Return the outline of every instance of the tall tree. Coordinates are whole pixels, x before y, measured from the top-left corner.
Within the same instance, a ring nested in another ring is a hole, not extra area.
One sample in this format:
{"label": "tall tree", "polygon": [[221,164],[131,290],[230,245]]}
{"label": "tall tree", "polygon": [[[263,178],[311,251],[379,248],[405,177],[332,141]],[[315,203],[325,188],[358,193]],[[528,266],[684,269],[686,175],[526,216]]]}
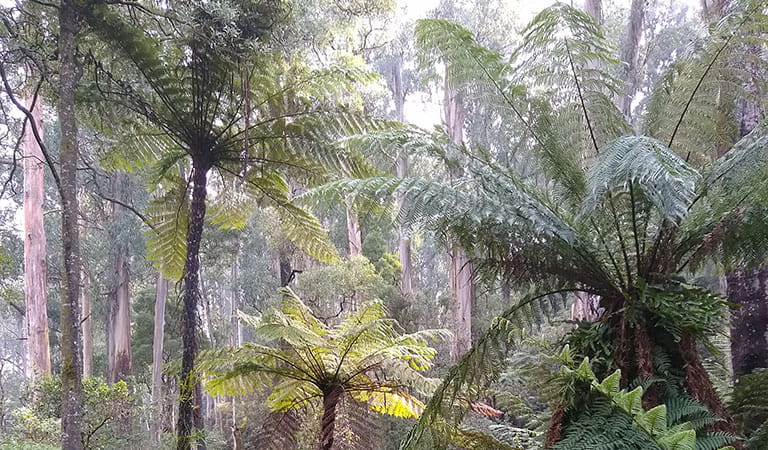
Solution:
{"label": "tall tree", "polygon": [[92,324],[93,322],[91,305],[89,293],[90,285],[90,272],[84,262],[81,274],[80,301],[82,310],[81,317],[83,340],[83,378],[89,378],[93,376],[93,337]]}
{"label": "tall tree", "polygon": [[108,345],[107,378],[108,382],[113,383],[125,379],[131,375],[132,362],[131,341],[131,307],[130,274],[128,246],[125,242],[121,242],[119,229],[124,225],[122,221],[125,208],[120,204],[128,204],[126,193],[129,181],[127,175],[123,173],[116,173],[111,176],[113,199],[120,203],[112,203],[112,213],[113,265],[112,287],[109,294],[109,302],[107,326]]}
{"label": "tall tree", "polygon": [[[472,307],[473,293],[472,264],[465,250],[455,241],[450,244],[450,260],[451,268],[450,275],[453,298],[453,307],[454,335],[452,345],[451,356],[455,361],[460,359],[472,346]],[[444,91],[444,127],[451,143],[458,147],[463,146],[464,111],[459,91],[450,76],[446,75]],[[457,178],[461,176],[461,169],[451,169],[451,178]]]}
{"label": "tall tree", "polygon": [[27,374],[31,379],[51,375],[51,365],[47,308],[46,281],[46,239],[43,220],[45,191],[44,176],[45,159],[31,128],[35,127],[42,136],[42,101],[39,97],[35,104],[28,104],[33,122],[26,127],[23,139],[24,157],[24,198],[23,202],[24,218],[24,285],[27,351],[28,355]]}
{"label": "tall tree", "polygon": [[77,194],[78,144],[78,134],[75,104],[75,94],[81,72],[77,58],[77,39],[81,24],[79,3],[74,0],[63,0],[59,7],[58,61],[59,65],[58,96],[59,139],[60,153],[59,163],[60,171],[60,190],[62,206],[62,248],[64,273],[62,278],[63,290],[60,303],[62,406],[61,442],[63,450],[78,450],[82,449],[81,429],[82,405],[83,401],[80,318],[80,248],[78,222],[79,207]]}

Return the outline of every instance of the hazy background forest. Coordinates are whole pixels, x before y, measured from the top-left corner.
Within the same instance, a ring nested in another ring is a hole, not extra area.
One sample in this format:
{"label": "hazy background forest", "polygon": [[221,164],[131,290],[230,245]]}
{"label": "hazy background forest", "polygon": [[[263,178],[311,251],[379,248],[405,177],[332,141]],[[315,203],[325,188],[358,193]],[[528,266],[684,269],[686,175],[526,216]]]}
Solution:
{"label": "hazy background forest", "polygon": [[3,1],[0,16],[0,112],[0,449],[442,449],[768,449],[768,129],[764,123],[768,74],[768,4],[763,0],[588,0],[564,3],[516,0],[171,0]]}

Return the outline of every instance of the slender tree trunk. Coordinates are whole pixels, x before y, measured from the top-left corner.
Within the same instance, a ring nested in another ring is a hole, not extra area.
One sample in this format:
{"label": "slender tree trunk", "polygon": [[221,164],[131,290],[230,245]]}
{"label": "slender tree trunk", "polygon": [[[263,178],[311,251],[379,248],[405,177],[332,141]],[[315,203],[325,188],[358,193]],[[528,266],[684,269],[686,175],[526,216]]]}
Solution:
{"label": "slender tree trunk", "polygon": [[[453,309],[454,331],[451,353],[452,360],[457,361],[472,347],[472,330],[471,326],[472,316],[473,284],[472,276],[473,272],[472,264],[465,250],[454,241],[450,248],[451,268],[450,273],[451,287],[454,298]],[[444,105],[445,111],[445,125],[451,142],[458,145],[462,144],[463,136],[464,113],[462,104],[457,91],[450,85],[450,80],[446,80]],[[452,178],[459,176],[459,172],[454,171],[450,174]]]}
{"label": "slender tree trunk", "polygon": [[151,410],[152,420],[151,437],[153,445],[159,445],[161,438],[163,391],[162,366],[163,362],[164,327],[165,323],[165,310],[167,299],[169,283],[161,274],[158,274],[156,284],[156,297],[154,313],[153,350],[152,371]]}
{"label": "slender tree trunk", "polygon": [[93,376],[93,342],[92,329],[91,306],[90,299],[88,292],[90,285],[90,272],[83,263],[83,269],[81,272],[81,288],[80,295],[81,299],[82,317],[83,347],[83,378],[89,378]]}
{"label": "slender tree trunk", "polygon": [[[401,267],[401,294],[409,298],[413,293],[412,280],[413,276],[411,246],[410,240],[402,226],[398,228],[398,238],[399,260]],[[392,90],[395,106],[395,119],[400,122],[405,122],[404,110],[405,96],[406,96],[402,77],[402,55],[399,55],[393,68],[393,75]],[[399,150],[396,165],[396,175],[400,178],[405,178],[408,174],[409,166],[408,155]],[[400,196],[397,200],[399,209],[405,208],[405,196]]]}
{"label": "slender tree trunk", "polygon": [[293,269],[291,260],[289,252],[285,245],[282,245],[280,249],[278,254],[278,258],[280,282],[280,287],[287,287],[292,280],[293,274]]}
{"label": "slender tree trunk", "polygon": [[62,206],[63,290],[60,308],[61,339],[62,421],[62,432],[61,445],[64,450],[80,450],[82,446],[81,437],[82,381],[79,292],[80,286],[80,248],[78,224],[77,172],[78,154],[78,144],[75,102],[75,92],[79,75],[76,57],[76,37],[79,30],[77,3],[73,0],[63,0],[59,8],[59,32],[58,47],[59,69],[59,98],[58,111],[60,126],[60,187]]}
{"label": "slender tree trunk", "polygon": [[618,106],[626,118],[631,118],[631,104],[638,86],[637,65],[639,42],[642,35],[646,4],[648,0],[632,0],[630,11],[629,21],[627,25],[627,30],[621,50],[621,61],[625,64],[624,71],[624,80],[626,84]]}
{"label": "slender tree trunk", "polygon": [[343,390],[339,385],[323,393],[323,415],[321,421],[321,441],[320,446],[322,450],[329,450],[333,449],[335,425],[337,414],[336,410],[342,394]]}
{"label": "slender tree trunk", "polygon": [[199,287],[199,253],[206,209],[205,200],[207,192],[207,173],[211,166],[208,162],[197,157],[193,159],[192,182],[192,198],[190,206],[190,217],[187,238],[187,253],[185,262],[184,291],[182,319],[182,341],[183,345],[182,368],[179,380],[179,415],[177,425],[178,440],[177,445],[178,450],[190,450],[193,441],[192,433],[203,424],[199,406],[200,388],[197,378],[193,373],[194,360],[198,350],[197,333],[198,320],[197,311],[200,296]]}
{"label": "slender tree trunk", "polygon": [[350,257],[362,255],[362,236],[357,216],[352,210],[350,206],[346,206],[347,227],[348,235],[348,247]]}
{"label": "slender tree trunk", "polygon": [[[23,139],[24,149],[24,197],[23,201],[24,221],[24,284],[27,352],[28,356],[27,375],[30,379],[51,375],[51,362],[50,357],[46,286],[46,240],[43,215],[45,194],[44,175],[44,161],[42,152],[31,130],[31,125],[27,126]],[[42,100],[38,97],[37,104],[31,110],[35,125],[42,136]]]}

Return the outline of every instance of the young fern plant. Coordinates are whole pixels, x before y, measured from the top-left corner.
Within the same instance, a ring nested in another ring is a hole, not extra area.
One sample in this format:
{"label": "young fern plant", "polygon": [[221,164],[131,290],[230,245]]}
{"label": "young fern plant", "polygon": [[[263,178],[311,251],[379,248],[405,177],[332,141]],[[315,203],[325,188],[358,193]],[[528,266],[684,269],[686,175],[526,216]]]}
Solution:
{"label": "young fern plant", "polygon": [[[357,195],[391,204],[393,198],[406,198],[399,219],[438,230],[459,241],[473,258],[477,273],[531,291],[498,318],[444,378],[415,427],[403,442],[402,448],[447,448],[450,433],[461,425],[465,410],[458,399],[475,396],[499,376],[507,348],[518,341],[520,328],[530,324],[533,311],[563,293],[587,293],[600,300],[601,345],[573,349],[591,358],[590,348],[611,348],[601,378],[620,368],[623,388],[633,380],[661,377],[674,389],[649,388],[642,395],[648,409],[674,399],[673,392],[682,391],[720,418],[704,431],[733,433],[735,429],[702,364],[698,346],[724,327],[725,300],[685,281],[684,275],[714,256],[734,268],[765,260],[768,244],[768,127],[759,126],[711,164],[699,164],[697,144],[680,133],[696,127],[715,127],[714,123],[701,122],[714,88],[726,74],[727,61],[737,58],[757,37],[747,31],[768,26],[764,10],[747,5],[724,20],[741,26],[714,28],[710,39],[698,48],[697,57],[681,59],[666,83],[686,74],[698,81],[691,83],[681,80],[656,91],[649,104],[682,106],[678,109],[648,108],[646,114],[663,114],[651,121],[672,120],[673,126],[650,129],[651,136],[633,136],[609,98],[615,82],[603,67],[613,61],[606,46],[589,44],[605,40],[593,20],[568,5],[558,4],[542,12],[526,30],[522,50],[506,57],[481,47],[466,29],[444,21],[426,20],[417,25],[418,42],[433,59],[441,61],[467,89],[481,90],[496,106],[496,117],[487,119],[513,131],[510,136],[537,157],[544,180],[526,177],[497,163],[491,152],[479,152],[468,144],[448,152],[444,138],[414,131],[413,146],[463,168],[463,175],[451,183],[426,178],[351,178],[330,183],[308,195],[308,199],[335,200]],[[559,408],[550,425],[548,441],[552,446],[563,439],[562,432],[574,418]],[[549,69],[542,48],[550,48],[565,63]],[[389,134],[366,138],[377,146],[388,139],[393,146],[402,145]],[[653,362],[663,354],[668,367],[660,372]],[[517,84],[529,80],[534,84],[526,89]]]}
{"label": "young fern plant", "polygon": [[403,334],[397,322],[387,317],[384,306],[378,301],[369,302],[342,317],[337,325],[329,325],[316,318],[308,307],[289,289],[285,287],[282,291],[282,304],[259,317],[241,314],[241,319],[253,328],[258,343],[245,343],[242,347],[207,350],[199,353],[195,369],[203,374],[206,391],[218,396],[236,396],[267,389],[271,392],[266,403],[272,411],[284,413],[312,406],[321,408],[320,448],[327,450],[334,448],[336,422],[343,399],[364,404],[372,411],[403,418],[419,418],[425,404],[416,396],[430,394],[440,381],[422,375],[431,367],[436,351],[430,344],[448,338],[450,334],[447,330],[425,330],[410,334]]}

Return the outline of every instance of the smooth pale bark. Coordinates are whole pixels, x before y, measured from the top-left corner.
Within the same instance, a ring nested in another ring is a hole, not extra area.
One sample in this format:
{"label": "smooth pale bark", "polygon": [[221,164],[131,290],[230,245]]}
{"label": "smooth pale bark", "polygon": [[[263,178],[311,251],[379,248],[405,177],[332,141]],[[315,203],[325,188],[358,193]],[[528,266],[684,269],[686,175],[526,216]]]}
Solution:
{"label": "smooth pale bark", "polygon": [[623,94],[618,104],[619,108],[626,118],[631,118],[631,105],[638,87],[637,64],[639,44],[643,29],[643,25],[645,17],[646,0],[632,0],[630,8],[630,14],[625,35],[625,39],[621,48],[621,60],[624,65],[624,75],[623,79],[626,83]]}
{"label": "smooth pale bark", "polygon": [[153,353],[152,367],[151,412],[152,417],[151,424],[151,435],[152,443],[156,445],[161,441],[163,410],[163,383],[162,376],[165,312],[169,285],[169,281],[158,273],[156,281],[156,298],[154,310]]}
{"label": "smooth pale bark", "polygon": [[182,342],[183,346],[182,365],[179,381],[179,408],[177,426],[177,450],[189,450],[193,442],[192,434],[198,429],[202,429],[202,419],[200,408],[201,391],[199,381],[193,372],[194,360],[198,350],[197,331],[198,314],[197,310],[200,297],[199,286],[199,270],[200,266],[199,255],[206,209],[205,200],[207,193],[207,173],[211,167],[211,162],[199,156],[193,159],[192,180],[192,199],[190,205],[190,217],[187,235],[187,253],[185,261],[183,306],[182,315]]}
{"label": "smooth pale bark", "polygon": [[80,450],[82,446],[81,426],[83,397],[82,378],[79,292],[80,288],[80,248],[78,222],[77,174],[78,154],[78,140],[75,104],[75,93],[79,76],[76,55],[76,39],[79,29],[78,6],[74,0],[62,0],[59,9],[58,61],[59,65],[59,93],[58,111],[60,130],[59,144],[60,148],[59,170],[62,217],[63,289],[60,306],[62,407],[61,433],[61,445],[63,450]]}
{"label": "smooth pale bark", "polygon": [[352,210],[350,206],[346,206],[346,212],[349,256],[362,256],[362,236],[358,220],[356,215]]}
{"label": "smooth pale bark", "polygon": [[[23,202],[24,224],[24,283],[27,353],[27,376],[32,380],[42,376],[51,376],[51,371],[46,286],[46,238],[44,228],[44,201],[45,195],[44,172],[44,161],[42,151],[32,132],[32,125],[28,123],[23,137],[24,159],[23,169],[24,173],[24,193]],[[30,101],[30,110],[37,129],[42,136],[42,101],[39,97],[33,109]]]}
{"label": "smooth pale bark", "polygon": [[[472,275],[473,271],[471,262],[465,250],[454,241],[450,249],[451,267],[450,271],[451,287],[453,298],[453,309],[454,333],[451,351],[451,357],[455,362],[472,347],[472,331],[471,327],[472,315],[473,285]],[[444,109],[445,125],[450,140],[459,146],[463,140],[464,111],[463,106],[456,90],[452,88],[448,80],[445,87]],[[459,173],[453,172],[450,177],[457,177]]]}
{"label": "smooth pale bark", "polygon": [[113,383],[125,379],[130,376],[132,363],[131,343],[130,278],[128,263],[128,257],[121,248],[116,256],[115,269],[115,285],[111,294],[111,307],[109,325],[109,359],[108,382]]}
{"label": "smooth pale bark", "polygon": [[603,19],[602,0],[584,0],[584,9],[587,13],[595,18],[599,24],[603,25]]}
{"label": "smooth pale bark", "polygon": [[[107,379],[110,384],[127,378],[131,375],[132,363],[131,338],[131,305],[129,255],[127,245],[119,241],[115,235],[115,252],[113,286],[109,297],[110,303],[107,334],[109,347],[108,352],[108,370]],[[128,200],[126,192],[129,180],[125,174],[115,174],[112,179],[112,194],[115,199],[125,204]],[[115,202],[112,213],[116,224],[120,223],[120,217],[124,212],[124,208]]]}
{"label": "smooth pale bark", "polygon": [[[409,238],[402,227],[398,227],[398,239],[399,261],[401,265],[401,292],[404,296],[408,297],[413,294],[412,280],[413,276],[411,247],[411,243]],[[402,55],[398,56],[392,70],[392,79],[391,88],[395,105],[395,117],[397,121],[401,122],[405,121],[404,113],[405,93],[402,76]],[[408,155],[399,150],[396,163],[396,175],[400,178],[405,178],[408,174],[409,166]],[[405,208],[405,196],[399,196],[397,200],[399,209]]]}
{"label": "smooth pale bark", "polygon": [[83,340],[83,378],[89,378],[93,376],[93,344],[92,327],[91,306],[90,299],[88,292],[90,285],[90,273],[84,264],[81,273],[81,289],[80,293],[81,301],[81,309]]}

